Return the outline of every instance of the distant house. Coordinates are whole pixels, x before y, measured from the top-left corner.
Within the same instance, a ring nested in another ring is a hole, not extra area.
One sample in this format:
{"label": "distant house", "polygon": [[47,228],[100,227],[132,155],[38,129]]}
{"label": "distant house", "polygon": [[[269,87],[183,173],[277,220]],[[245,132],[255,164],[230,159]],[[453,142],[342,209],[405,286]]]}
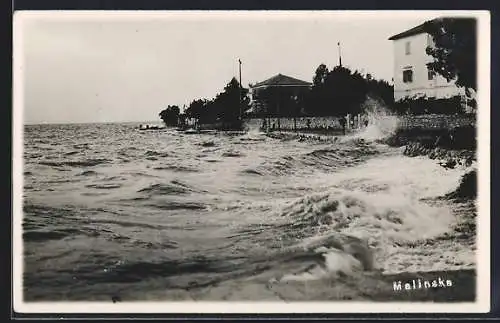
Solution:
{"label": "distant house", "polygon": [[426,53],[427,46],[434,46],[432,36],[424,31],[425,23],[388,38],[393,41],[394,49],[394,98],[396,102],[407,97],[414,97],[425,96],[429,98],[447,98],[458,95],[465,95],[465,90],[456,86],[453,80],[449,82],[443,77],[435,73],[427,68],[426,64],[434,59]]}
{"label": "distant house", "polygon": [[268,114],[278,114],[285,115],[293,113],[292,111],[296,111],[301,95],[307,92],[311,88],[312,83],[281,74],[278,74],[268,79],[254,84],[250,84],[251,112],[253,114],[265,113]]}

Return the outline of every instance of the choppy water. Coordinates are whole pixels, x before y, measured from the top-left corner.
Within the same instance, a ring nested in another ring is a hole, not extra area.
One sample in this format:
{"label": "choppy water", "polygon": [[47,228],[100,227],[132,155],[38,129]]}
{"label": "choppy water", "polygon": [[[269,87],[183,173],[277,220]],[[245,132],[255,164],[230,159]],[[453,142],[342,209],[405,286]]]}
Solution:
{"label": "choppy water", "polygon": [[[373,142],[373,129],[367,129],[365,140],[359,140],[364,134],[343,138],[334,143],[307,142],[274,139],[257,132],[186,134],[174,130],[139,132],[132,124],[26,125],[24,136],[24,207],[23,234],[25,258],[24,291],[26,300],[108,300],[114,294],[126,299],[260,299],[269,281],[275,284],[297,280],[341,279],[345,275],[377,271],[383,273],[413,272],[475,267],[473,246],[444,241],[438,248],[430,242],[451,234],[460,217],[452,202],[434,199],[455,189],[466,169],[446,170],[430,159],[404,157],[400,150]],[[307,300],[307,292],[294,297]]]}

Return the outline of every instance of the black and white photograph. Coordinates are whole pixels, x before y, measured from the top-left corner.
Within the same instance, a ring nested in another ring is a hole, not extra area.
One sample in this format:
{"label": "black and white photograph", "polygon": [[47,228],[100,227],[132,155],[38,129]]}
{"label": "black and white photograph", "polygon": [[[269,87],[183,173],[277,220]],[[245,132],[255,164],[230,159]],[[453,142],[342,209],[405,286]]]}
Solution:
{"label": "black and white photograph", "polygon": [[13,184],[14,305],[17,312],[377,312],[476,312],[489,310],[490,272],[489,246],[490,74],[490,16],[485,11],[26,11],[14,14],[13,99]]}

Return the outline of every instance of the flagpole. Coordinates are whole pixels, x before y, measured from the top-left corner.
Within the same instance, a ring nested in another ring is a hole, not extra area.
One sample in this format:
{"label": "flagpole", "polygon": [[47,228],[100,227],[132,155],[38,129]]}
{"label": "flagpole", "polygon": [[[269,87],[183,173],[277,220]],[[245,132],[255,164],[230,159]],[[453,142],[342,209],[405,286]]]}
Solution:
{"label": "flagpole", "polygon": [[339,66],[342,67],[341,53],[341,49],[340,42],[338,42],[338,46],[339,60]]}

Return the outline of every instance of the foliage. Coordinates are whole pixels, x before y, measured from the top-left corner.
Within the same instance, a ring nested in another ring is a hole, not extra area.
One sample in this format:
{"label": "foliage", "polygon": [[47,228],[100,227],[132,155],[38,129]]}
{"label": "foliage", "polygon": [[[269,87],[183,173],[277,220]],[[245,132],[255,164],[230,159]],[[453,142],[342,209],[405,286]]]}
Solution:
{"label": "foliage", "polygon": [[311,116],[337,116],[344,115],[348,113],[355,114],[360,113],[362,104],[368,96],[375,97],[387,104],[393,103],[393,88],[387,81],[372,79],[370,75],[364,76],[357,71],[352,71],[348,68],[340,66],[334,67],[330,72],[323,63],[316,70],[313,80],[313,86],[309,94],[306,98],[306,113]]}
{"label": "foliage", "polygon": [[218,94],[211,102],[208,106],[208,111],[214,111],[211,113],[217,116],[216,120],[219,120],[225,122],[233,122],[239,120],[241,115],[249,109],[249,102],[250,100],[247,95],[248,89],[241,88],[239,82],[233,77],[232,80],[225,86],[224,91]]}
{"label": "foliage", "polygon": [[454,191],[447,195],[448,198],[459,199],[472,199],[477,197],[477,170],[474,169],[466,174],[462,177],[458,188]]}
{"label": "foliage", "polygon": [[336,66],[330,71],[325,64],[320,64],[317,68],[313,77],[313,86],[309,89],[300,91],[292,87],[280,87],[272,86],[258,90],[258,101],[264,103],[254,111],[256,116],[290,117],[307,116],[341,116],[349,113],[354,114],[362,112],[362,105],[368,96],[385,105],[391,105],[393,101],[393,88],[387,81],[374,79],[369,75],[364,76],[357,71],[351,71],[348,67]]}
{"label": "foliage", "polygon": [[391,106],[394,102],[394,95],[393,86],[388,83],[387,81],[383,80],[377,80],[370,78],[367,81],[368,90],[367,95],[368,97],[375,98],[379,101],[385,106]]}
{"label": "foliage", "polygon": [[329,71],[326,65],[324,64],[320,64],[316,70],[313,79],[313,85],[315,86],[319,86],[320,84],[324,84],[325,81],[328,75]]}
{"label": "foliage", "polygon": [[435,99],[437,98],[428,98],[425,96],[421,96],[407,97],[394,103],[391,109],[398,114],[407,114],[418,115],[431,113],[440,114],[461,114],[465,112],[461,97],[459,95],[449,98]]}
{"label": "foliage", "polygon": [[454,80],[457,86],[464,87],[468,90],[470,89],[477,90],[476,66],[477,54],[476,18],[441,18],[424,23],[424,30],[432,36],[434,42],[434,46],[427,47],[426,52],[430,55],[434,57],[434,61],[428,64],[428,68],[441,75],[449,81]]}
{"label": "foliage", "polygon": [[159,114],[160,117],[166,125],[172,126],[176,126],[177,125],[179,121],[180,111],[179,107],[175,105],[169,105],[166,109],[162,110]]}
{"label": "foliage", "polygon": [[200,124],[204,124],[220,122],[225,123],[232,123],[236,124],[239,119],[241,114],[245,113],[249,108],[248,89],[241,88],[239,82],[233,77],[230,82],[224,87],[224,91],[216,95],[216,97],[210,100],[204,99],[198,99],[191,102],[185,113],[187,117],[198,119]]}
{"label": "foliage", "polygon": [[196,99],[191,102],[185,112],[185,113],[188,118],[192,118],[201,119],[204,114],[205,111],[204,111],[207,104],[207,100],[205,99]]}
{"label": "foliage", "polygon": [[[294,117],[301,116],[340,116],[349,113],[353,114],[360,113],[367,97],[376,98],[378,102],[388,105],[393,104],[393,88],[389,83],[383,80],[372,79],[369,75],[364,76],[357,71],[352,71],[346,67],[336,66],[330,71],[325,64],[320,64],[315,72],[312,88],[298,91],[292,87],[269,87],[258,91],[259,100],[264,103],[253,114],[260,117],[269,116]],[[183,116],[197,119],[200,124],[208,124],[219,123],[236,125],[240,121],[240,115],[245,115],[250,107],[250,100],[248,96],[248,89],[241,88],[239,82],[233,77],[230,82],[225,86],[223,91],[210,100],[204,99],[196,99],[190,103]]]}

